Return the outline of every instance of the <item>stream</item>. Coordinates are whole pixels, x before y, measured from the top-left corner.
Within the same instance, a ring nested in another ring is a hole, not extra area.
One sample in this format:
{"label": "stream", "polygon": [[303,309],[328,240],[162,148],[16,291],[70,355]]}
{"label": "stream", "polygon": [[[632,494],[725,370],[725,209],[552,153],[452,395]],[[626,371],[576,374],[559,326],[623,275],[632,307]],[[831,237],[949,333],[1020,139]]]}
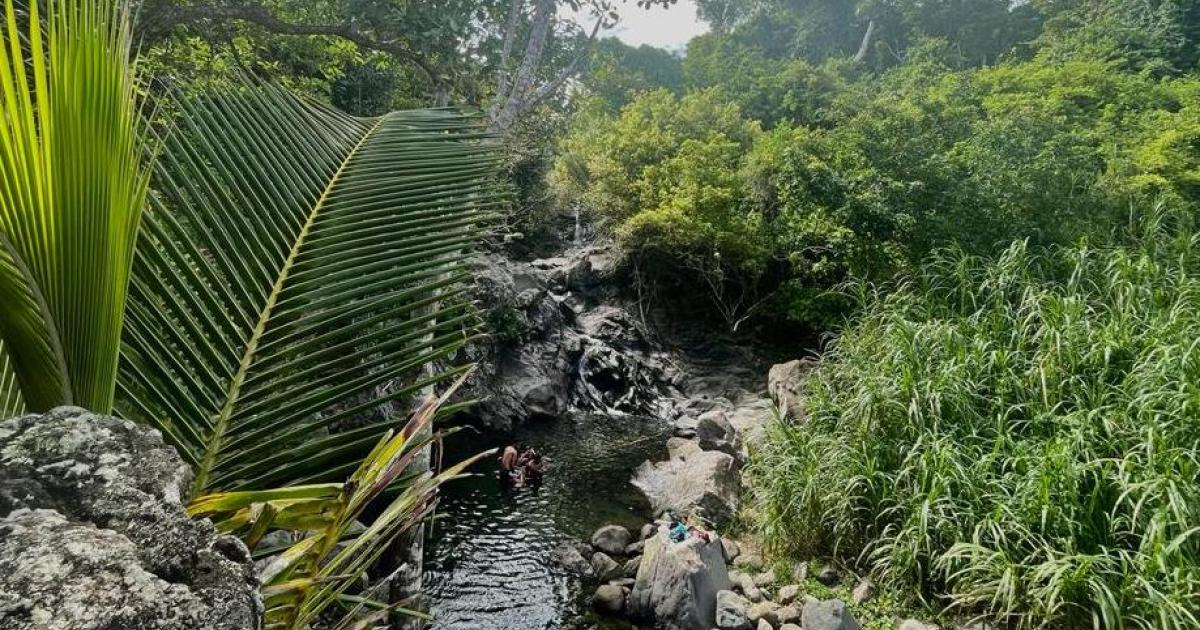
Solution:
{"label": "stream", "polygon": [[647,519],[648,503],[629,482],[632,471],[644,460],[662,458],[669,428],[653,419],[583,414],[574,418],[528,424],[510,433],[463,431],[447,440],[445,462],[458,461],[479,451],[512,443],[532,446],[549,457],[550,467],[541,489],[502,490],[496,478],[496,460],[491,457],[474,467],[479,475],[444,486],[437,523],[426,547],[424,584],[431,601],[434,630],[476,630],[574,629],[595,626],[588,604],[588,596],[577,578],[570,577],[550,560],[553,548],[566,541],[588,540],[594,530],[610,522],[624,525],[636,532]]}

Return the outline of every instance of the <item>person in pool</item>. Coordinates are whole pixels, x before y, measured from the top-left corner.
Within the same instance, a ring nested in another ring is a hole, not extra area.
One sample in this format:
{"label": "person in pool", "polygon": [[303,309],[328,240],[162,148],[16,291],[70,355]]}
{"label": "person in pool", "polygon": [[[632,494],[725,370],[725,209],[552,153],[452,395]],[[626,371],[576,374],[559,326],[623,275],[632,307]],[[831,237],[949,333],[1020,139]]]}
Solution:
{"label": "person in pool", "polygon": [[529,449],[526,456],[522,456],[525,481],[531,485],[537,485],[541,483],[546,470],[546,463],[543,456],[533,449]]}
{"label": "person in pool", "polygon": [[507,483],[515,483],[521,471],[518,464],[519,456],[517,448],[513,444],[505,447],[499,459],[499,468],[501,480]]}

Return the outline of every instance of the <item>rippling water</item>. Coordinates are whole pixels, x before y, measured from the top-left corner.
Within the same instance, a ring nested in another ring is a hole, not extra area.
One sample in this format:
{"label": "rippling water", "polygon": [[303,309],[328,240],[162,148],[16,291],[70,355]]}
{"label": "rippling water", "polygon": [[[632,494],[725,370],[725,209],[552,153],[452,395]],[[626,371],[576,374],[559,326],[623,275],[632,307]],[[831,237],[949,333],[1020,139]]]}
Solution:
{"label": "rippling water", "polygon": [[508,630],[574,628],[588,626],[586,598],[577,581],[563,574],[550,560],[551,551],[563,541],[587,539],[598,526],[616,522],[635,529],[645,522],[647,505],[628,481],[633,469],[645,459],[661,456],[667,428],[649,419],[587,416],[577,419],[535,424],[510,435],[461,432],[447,448],[447,463],[490,447],[511,443],[532,445],[550,458],[550,468],[541,490],[503,491],[496,479],[494,459],[478,465],[481,476],[453,483],[445,489],[433,537],[427,546],[425,587],[432,600],[435,629]]}

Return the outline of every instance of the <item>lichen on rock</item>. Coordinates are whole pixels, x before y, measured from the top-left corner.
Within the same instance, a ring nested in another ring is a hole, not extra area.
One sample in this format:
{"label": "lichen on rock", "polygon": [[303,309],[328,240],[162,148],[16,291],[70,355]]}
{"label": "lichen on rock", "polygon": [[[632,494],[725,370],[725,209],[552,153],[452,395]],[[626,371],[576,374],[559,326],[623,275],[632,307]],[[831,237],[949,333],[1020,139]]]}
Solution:
{"label": "lichen on rock", "polygon": [[157,431],[121,419],[93,414],[78,408],[60,407],[41,415],[28,415],[0,422],[0,627],[15,630],[74,630],[111,628],[243,630],[261,625],[262,606],[247,549],[238,539],[220,535],[209,521],[189,519],[182,503],[191,483],[191,473],[174,449],[165,444]]}

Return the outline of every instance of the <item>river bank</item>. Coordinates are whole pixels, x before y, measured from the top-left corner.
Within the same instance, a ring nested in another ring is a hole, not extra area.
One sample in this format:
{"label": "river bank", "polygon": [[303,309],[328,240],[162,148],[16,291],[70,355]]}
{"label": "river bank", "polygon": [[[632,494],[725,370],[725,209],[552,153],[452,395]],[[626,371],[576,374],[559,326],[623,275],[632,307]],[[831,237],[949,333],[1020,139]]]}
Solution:
{"label": "river bank", "polygon": [[[764,621],[776,630],[801,619],[806,597],[846,612],[847,628],[857,627],[856,614],[868,628],[915,628],[902,598],[878,589],[843,568],[771,557],[758,543],[753,494],[746,471],[769,423],[779,414],[794,419],[803,416],[802,382],[813,360],[778,361],[770,350],[734,343],[695,327],[680,326],[625,296],[615,253],[602,242],[568,247],[558,255],[521,261],[495,252],[482,262],[480,301],[495,332],[494,343],[474,348],[469,358],[482,366],[465,396],[484,401],[462,420],[484,431],[464,434],[449,447],[449,458],[508,443],[528,443],[551,456],[551,471],[542,492],[503,493],[493,476],[494,461],[478,467],[479,476],[446,489],[439,520],[426,552],[426,586],[437,628],[579,628],[686,627],[666,618],[647,618],[645,602],[637,606],[642,547],[610,554],[592,544],[595,530],[605,525],[626,529],[636,543],[658,516],[668,511],[701,519],[717,534],[730,536],[720,555],[725,578],[718,579],[705,614],[715,613],[716,592],[724,592],[726,610],[743,600],[746,623]],[[726,625],[740,628],[737,614]]]}

